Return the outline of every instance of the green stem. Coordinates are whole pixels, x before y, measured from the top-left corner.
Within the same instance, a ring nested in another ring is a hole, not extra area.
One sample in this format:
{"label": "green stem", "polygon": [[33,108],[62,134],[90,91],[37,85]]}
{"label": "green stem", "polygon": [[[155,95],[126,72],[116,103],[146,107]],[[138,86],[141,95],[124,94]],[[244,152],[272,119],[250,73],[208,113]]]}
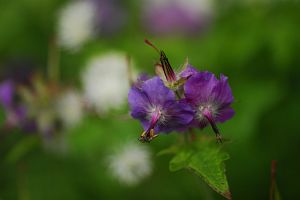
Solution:
{"label": "green stem", "polygon": [[60,65],[59,67],[60,61],[60,50],[57,44],[57,41],[55,37],[49,40],[48,51],[48,56],[47,71],[48,79],[54,82],[58,83],[60,78]]}
{"label": "green stem", "polygon": [[184,137],[184,142],[187,146],[189,143],[189,136],[188,132],[185,132],[183,133]]}
{"label": "green stem", "polygon": [[30,195],[29,194],[27,181],[26,170],[26,163],[22,161],[20,161],[17,165],[17,172],[18,170],[17,178],[18,192],[19,200],[28,200],[30,199]]}
{"label": "green stem", "polygon": [[132,86],[134,84],[133,71],[132,66],[131,59],[129,55],[126,56],[127,66],[127,73],[129,85]]}
{"label": "green stem", "polygon": [[175,90],[175,93],[178,99],[181,99],[181,96],[178,90]]}

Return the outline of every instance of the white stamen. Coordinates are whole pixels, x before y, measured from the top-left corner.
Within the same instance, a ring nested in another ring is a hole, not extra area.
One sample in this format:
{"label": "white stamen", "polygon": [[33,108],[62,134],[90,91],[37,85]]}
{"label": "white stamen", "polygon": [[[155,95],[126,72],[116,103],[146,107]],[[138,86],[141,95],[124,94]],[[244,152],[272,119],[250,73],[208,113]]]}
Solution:
{"label": "white stamen", "polygon": [[196,115],[196,116],[199,121],[206,120],[207,120],[203,112],[207,111],[210,112],[211,116],[216,117],[218,114],[218,107],[215,103],[211,102],[207,102],[209,103],[200,104],[198,107],[198,109]]}
{"label": "white stamen", "polygon": [[149,108],[148,111],[148,113],[147,118],[150,122],[152,118],[152,116],[157,114],[159,115],[159,119],[157,123],[160,124],[165,124],[167,120],[167,116],[162,107],[160,106],[153,106]]}

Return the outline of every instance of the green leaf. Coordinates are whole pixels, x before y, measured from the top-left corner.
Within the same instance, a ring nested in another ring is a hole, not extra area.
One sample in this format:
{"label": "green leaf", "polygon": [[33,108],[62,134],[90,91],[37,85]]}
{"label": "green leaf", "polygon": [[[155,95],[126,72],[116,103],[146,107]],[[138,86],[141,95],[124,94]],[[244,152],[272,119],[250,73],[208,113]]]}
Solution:
{"label": "green leaf", "polygon": [[5,114],[4,109],[3,110],[1,106],[0,109],[0,124],[2,127],[5,122],[6,118]]}
{"label": "green leaf", "polygon": [[15,163],[18,161],[28,153],[35,147],[39,144],[39,140],[38,137],[34,136],[30,136],[26,137],[14,145],[13,147],[8,153],[6,157],[6,161],[10,163]]}
{"label": "green leaf", "polygon": [[188,149],[184,149],[184,150],[179,151],[174,158],[170,161],[170,166],[169,164],[170,171],[176,171],[189,166],[191,157],[192,157],[194,153],[193,151]]}
{"label": "green leaf", "polygon": [[193,144],[190,146],[186,146],[179,150],[177,154],[173,158],[170,162],[169,169],[170,167],[170,171],[176,171],[184,168],[190,170],[200,177],[214,190],[228,199],[231,199],[231,195],[228,184],[225,172],[225,168],[224,161],[230,158],[227,153],[221,151],[220,147],[218,145],[209,143],[206,141],[202,141],[197,144]]}

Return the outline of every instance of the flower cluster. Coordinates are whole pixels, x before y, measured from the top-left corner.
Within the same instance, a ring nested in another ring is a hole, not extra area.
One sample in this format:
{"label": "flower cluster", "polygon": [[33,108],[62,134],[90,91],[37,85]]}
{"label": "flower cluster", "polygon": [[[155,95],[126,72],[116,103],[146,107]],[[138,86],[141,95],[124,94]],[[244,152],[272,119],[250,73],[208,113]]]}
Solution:
{"label": "flower cluster", "polygon": [[234,110],[230,107],[234,99],[226,76],[221,75],[219,80],[213,73],[206,71],[198,71],[187,62],[183,65],[183,69],[178,73],[174,72],[164,52],[159,50],[147,40],[145,42],[155,48],[160,53],[160,62],[156,67],[158,75],[152,78],[142,77],[132,87],[129,92],[128,97],[129,104],[131,108],[131,114],[133,118],[140,120],[144,128],[144,130],[139,139],[142,142],[149,142],[158,135],[159,132],[163,132],[168,133],[172,131],[177,131],[182,132],[192,128],[203,128],[210,124],[217,137],[217,140],[221,142],[221,136],[216,124],[218,122],[223,122],[234,116]]}
{"label": "flower cluster", "polygon": [[51,139],[56,132],[63,130],[63,128],[70,128],[76,125],[82,119],[83,113],[82,98],[79,92],[71,88],[66,89],[59,85],[53,82],[44,81],[40,75],[29,66],[25,68],[24,64],[21,63],[16,66],[16,69],[7,70],[3,77],[5,77],[0,82],[0,107],[3,108],[5,116],[5,121],[2,128],[5,130],[20,129],[24,132],[29,133],[39,133],[43,139]]}
{"label": "flower cluster", "polygon": [[129,67],[129,63],[133,67],[133,63],[124,52],[114,51],[110,51],[105,53],[93,56],[87,60],[86,65],[82,71],[81,77],[82,87],[77,89],[73,86],[69,86],[62,82],[56,80],[52,80],[50,76],[48,80],[35,69],[34,63],[21,60],[17,60],[11,63],[5,64],[8,66],[0,78],[0,107],[3,111],[5,123],[0,127],[6,130],[19,129],[27,133],[39,133],[43,138],[50,139],[64,132],[69,128],[73,128],[79,124],[84,115],[89,113],[98,114],[103,116],[114,110],[121,108],[127,100],[127,94],[130,87],[130,83],[135,79],[135,73],[134,69]]}

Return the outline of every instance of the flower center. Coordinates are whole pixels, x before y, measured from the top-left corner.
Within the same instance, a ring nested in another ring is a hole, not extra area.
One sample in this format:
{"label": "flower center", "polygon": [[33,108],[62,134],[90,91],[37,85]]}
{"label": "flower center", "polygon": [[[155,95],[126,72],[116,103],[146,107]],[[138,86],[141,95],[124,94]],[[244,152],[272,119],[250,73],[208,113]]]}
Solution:
{"label": "flower center", "polygon": [[197,115],[196,113],[197,118],[199,121],[206,120],[208,119],[206,118],[214,118],[217,114],[217,107],[215,105],[211,104],[202,104],[198,106]]}
{"label": "flower center", "polygon": [[142,133],[139,139],[142,142],[149,142],[158,135],[156,133],[155,135],[154,129],[157,123],[164,123],[165,121],[165,116],[163,113],[163,112],[162,108],[155,106],[153,107],[151,107],[148,112],[148,119],[150,122],[150,124],[147,130]]}
{"label": "flower center", "polygon": [[212,104],[202,104],[204,105],[199,105],[197,112],[197,119],[200,121],[204,121],[208,122],[211,126],[216,135],[218,142],[222,142],[222,138],[220,134],[219,130],[216,125],[215,120],[216,115],[218,114],[217,111],[218,107],[216,105]]}
{"label": "flower center", "polygon": [[162,108],[158,106],[154,106],[150,108],[148,112],[149,114],[148,113],[148,118],[150,122],[150,126],[153,126],[154,129],[154,126],[158,123],[164,123],[165,121],[165,117],[164,112]]}

